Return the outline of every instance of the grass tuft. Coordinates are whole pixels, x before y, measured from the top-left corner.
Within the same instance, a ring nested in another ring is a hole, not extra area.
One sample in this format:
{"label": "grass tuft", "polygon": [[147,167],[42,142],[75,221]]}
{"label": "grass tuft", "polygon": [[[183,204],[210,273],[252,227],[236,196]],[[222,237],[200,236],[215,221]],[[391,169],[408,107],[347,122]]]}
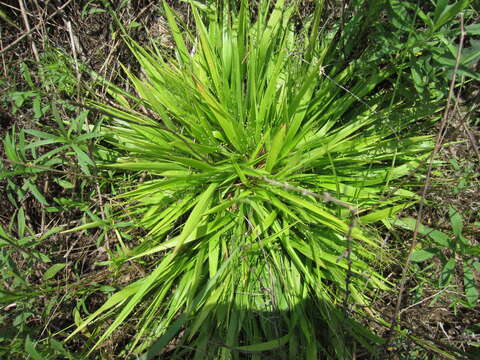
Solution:
{"label": "grass tuft", "polygon": [[430,136],[411,136],[409,126],[430,117],[437,108],[431,104],[411,110],[411,101],[381,87],[394,82],[403,60],[386,63],[370,58],[369,52],[355,53],[354,37],[365,30],[366,21],[377,19],[382,7],[357,7],[354,15],[341,28],[317,29],[322,13],[322,3],[298,30],[295,21],[298,3],[279,0],[271,8],[268,1],[260,1],[254,13],[243,0],[238,7],[203,7],[191,2],[196,31],[181,33],[176,17],[165,1],[164,8],[175,46],[175,54],[160,48],[148,51],[129,37],[124,38],[142,69],[138,77],[124,68],[137,93],[130,96],[112,86],[110,93],[118,105],[89,102],[111,119],[101,128],[117,161],[97,163],[101,167],[136,173],[145,180],[125,189],[119,220],[126,218],[147,233],[134,249],[119,248],[111,262],[118,264],[128,261],[148,261],[149,274],[119,291],[79,326],[72,336],[107,314],[114,314],[111,323],[98,338],[94,348],[103,343],[134,311],[140,311],[138,325],[130,349],[148,359],[170,346],[173,357],[212,358],[239,358],[241,354],[282,350],[280,357],[351,359],[351,337],[371,350],[380,340],[354,321],[342,303],[360,312],[358,305],[369,306],[371,293],[390,288],[380,271],[388,261],[376,232],[369,224],[385,221],[417,201],[417,196],[398,180],[418,168],[433,146]]}

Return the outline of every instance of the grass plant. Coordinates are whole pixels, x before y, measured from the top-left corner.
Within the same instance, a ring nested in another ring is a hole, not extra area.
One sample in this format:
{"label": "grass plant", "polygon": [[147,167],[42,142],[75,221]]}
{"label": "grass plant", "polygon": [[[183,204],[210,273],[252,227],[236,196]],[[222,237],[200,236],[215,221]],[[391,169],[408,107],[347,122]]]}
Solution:
{"label": "grass plant", "polygon": [[369,305],[369,297],[376,291],[390,288],[380,271],[388,258],[371,223],[388,219],[417,200],[417,196],[397,181],[417,168],[433,145],[430,136],[410,136],[409,126],[435,113],[436,106],[419,104],[412,110],[411,103],[390,88],[405,59],[401,53],[388,55],[397,61],[387,63],[355,47],[355,39],[382,10],[381,3],[363,8],[359,1],[354,15],[342,28],[319,29],[323,2],[317,4],[313,15],[298,25],[298,3],[279,0],[274,4],[263,0],[252,10],[246,0],[235,6],[204,6],[191,2],[196,32],[181,26],[167,3],[163,4],[175,47],[174,53],[162,49],[146,50],[127,37],[127,41],[143,72],[137,76],[124,69],[135,89],[136,96],[111,86],[110,93],[116,106],[90,100],[89,104],[112,119],[103,126],[109,152],[116,151],[115,161],[101,161],[98,166],[137,173],[140,180],[124,190],[119,220],[131,222],[146,232],[136,248],[119,245],[110,263],[117,266],[129,260],[147,265],[147,275],[114,294],[99,310],[87,317],[73,334],[110,315],[110,325],[101,331],[93,348],[105,342],[134,312],[140,317],[130,350],[151,358],[174,340],[172,357],[239,358],[241,354],[283,349],[280,357],[316,359],[320,356],[338,359],[352,358],[347,339],[353,338],[371,351],[377,339],[348,316],[346,306]]}

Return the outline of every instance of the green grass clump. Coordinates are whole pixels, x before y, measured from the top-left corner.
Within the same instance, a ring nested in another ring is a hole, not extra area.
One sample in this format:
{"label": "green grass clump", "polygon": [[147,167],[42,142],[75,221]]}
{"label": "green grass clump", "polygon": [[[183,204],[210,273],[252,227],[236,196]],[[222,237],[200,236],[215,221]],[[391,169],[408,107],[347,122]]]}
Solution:
{"label": "green grass clump", "polygon": [[404,65],[400,50],[391,49],[387,63],[354,41],[383,10],[382,2],[368,6],[359,1],[353,17],[342,26],[320,27],[323,1],[318,3],[312,15],[299,24],[297,2],[261,0],[253,10],[245,0],[237,6],[204,7],[192,2],[196,33],[182,32],[170,7],[164,5],[176,52],[157,49],[151,53],[126,38],[143,71],[138,77],[126,71],[137,93],[136,97],[111,86],[110,95],[118,102],[116,106],[90,102],[112,119],[103,126],[109,156],[116,161],[100,161],[99,166],[138,173],[138,180],[126,189],[118,219],[131,221],[146,233],[134,249],[119,245],[111,264],[120,265],[126,261],[139,261],[149,269],[147,275],[118,291],[80,325],[75,334],[93,322],[111,315],[113,319],[98,337],[95,347],[101,344],[133,314],[139,319],[129,349],[150,359],[168,346],[178,358],[240,358],[245,352],[259,359],[262,351],[275,351],[276,358],[351,358],[351,338],[368,348],[376,343],[376,338],[344,314],[343,305],[368,305],[373,292],[390,288],[380,271],[387,260],[371,223],[386,220],[418,198],[397,180],[416,170],[433,146],[429,136],[412,136],[408,128],[432,114],[435,106],[412,106],[407,89],[398,94],[392,84],[400,84],[396,76]]}

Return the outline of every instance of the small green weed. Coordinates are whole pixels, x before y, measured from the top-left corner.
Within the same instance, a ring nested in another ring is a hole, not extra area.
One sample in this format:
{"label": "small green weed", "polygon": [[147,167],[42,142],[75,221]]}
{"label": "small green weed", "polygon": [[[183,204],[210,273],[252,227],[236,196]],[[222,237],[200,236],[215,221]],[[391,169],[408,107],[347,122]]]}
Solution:
{"label": "small green weed", "polygon": [[[474,271],[480,272],[480,262],[477,260],[480,255],[480,245],[474,244],[462,234],[463,228],[463,223],[462,216],[453,206],[449,210],[451,227],[453,232],[453,236],[449,235],[444,232],[430,228],[426,226],[420,226],[419,233],[427,237],[431,242],[427,243],[425,247],[414,252],[411,260],[415,262],[421,263],[435,258],[439,260],[442,268],[438,278],[438,287],[443,288],[448,286],[455,281],[455,275],[458,269],[463,273],[463,288],[466,301],[460,301],[465,306],[473,307],[477,305],[479,295],[478,288],[474,279]],[[396,225],[412,231],[415,227],[415,220],[411,218],[402,218],[396,222]]]}

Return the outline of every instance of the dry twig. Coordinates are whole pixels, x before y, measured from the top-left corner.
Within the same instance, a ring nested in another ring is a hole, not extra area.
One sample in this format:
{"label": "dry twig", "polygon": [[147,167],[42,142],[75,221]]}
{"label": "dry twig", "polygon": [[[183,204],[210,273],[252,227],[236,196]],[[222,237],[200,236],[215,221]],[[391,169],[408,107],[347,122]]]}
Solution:
{"label": "dry twig", "polygon": [[21,11],[22,18],[27,32],[29,34],[28,37],[31,43],[32,50],[36,61],[40,63],[40,59],[36,45],[31,35],[31,30],[27,15],[26,14],[26,8],[24,2],[24,0],[20,0],[19,3]]}
{"label": "dry twig", "polygon": [[[39,23],[29,30],[25,32],[15,40],[4,48],[0,49],[0,54],[4,53],[5,52],[28,36],[34,31],[43,26],[43,23]],[[67,0],[67,2],[61,6],[53,13],[45,19],[45,23],[46,22],[58,14],[62,12],[64,8],[68,6],[72,1],[73,0]]]}

